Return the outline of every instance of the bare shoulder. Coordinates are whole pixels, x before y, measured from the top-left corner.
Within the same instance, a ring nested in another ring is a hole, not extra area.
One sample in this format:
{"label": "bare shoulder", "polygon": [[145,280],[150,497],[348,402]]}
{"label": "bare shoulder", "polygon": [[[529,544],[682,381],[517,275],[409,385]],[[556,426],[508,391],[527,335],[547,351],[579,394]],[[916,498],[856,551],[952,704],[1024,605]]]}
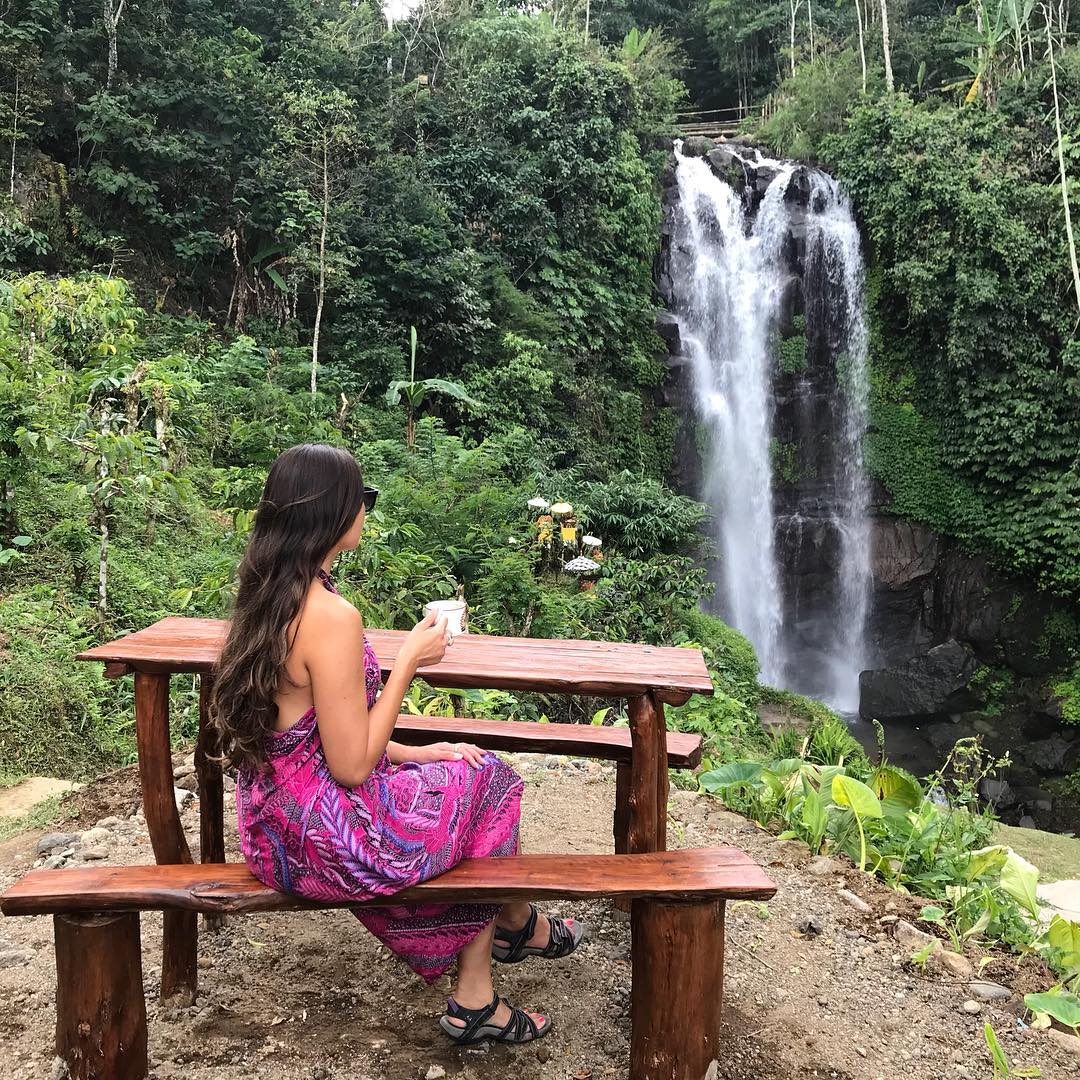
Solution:
{"label": "bare shoulder", "polygon": [[319,587],[313,587],[309,594],[297,631],[296,645],[302,649],[305,645],[317,642],[323,647],[328,644],[344,649],[362,646],[364,627],[361,613],[344,598]]}

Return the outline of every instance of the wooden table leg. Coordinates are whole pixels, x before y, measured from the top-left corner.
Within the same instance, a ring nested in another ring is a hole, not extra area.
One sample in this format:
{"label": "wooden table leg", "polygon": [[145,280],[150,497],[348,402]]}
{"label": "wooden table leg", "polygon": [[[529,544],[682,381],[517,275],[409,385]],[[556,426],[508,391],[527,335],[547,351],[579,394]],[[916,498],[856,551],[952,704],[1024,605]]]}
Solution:
{"label": "wooden table leg", "polygon": [[662,724],[662,714],[657,713],[656,702],[652,695],[648,694],[628,700],[628,710],[632,747],[632,768],[628,806],[627,848],[630,853],[651,852],[659,849],[657,794],[659,784],[658,773],[662,764],[666,778],[666,747],[662,746],[663,735],[657,736],[657,730]]}
{"label": "wooden table leg", "polygon": [[[198,783],[200,824],[200,857],[202,863],[222,863],[226,862],[224,840],[224,799],[222,769],[216,758],[218,751],[218,741],[210,724],[209,706],[213,690],[213,675],[207,673],[200,676],[199,708],[199,730],[194,759]],[[208,914],[203,916],[204,926],[210,930],[218,930],[224,923],[224,915]]]}
{"label": "wooden table leg", "polygon": [[655,712],[655,736],[657,740],[657,801],[656,805],[657,819],[656,850],[662,851],[666,850],[669,791],[669,776],[666,735],[666,722],[663,703],[654,695],[650,694]]}
{"label": "wooden table leg", "polygon": [[631,908],[632,960],[630,1080],[709,1080],[716,1075],[722,1002],[725,906],[723,901],[677,902],[635,900]]}
{"label": "wooden table leg", "polygon": [[[135,707],[138,759],[145,817],[156,861],[160,863],[191,863],[192,859],[184,833],[175,799],[169,728],[169,674],[135,672]],[[164,912],[161,994],[163,1000],[178,1005],[191,1005],[197,992],[197,916],[190,912]]]}
{"label": "wooden table leg", "polygon": [[[633,769],[630,762],[618,762],[616,770],[616,804],[613,823],[614,849],[616,854],[626,854],[629,850],[629,832],[630,814],[629,801],[632,783]],[[612,902],[617,910],[628,913],[630,909],[630,900],[617,899]]]}
{"label": "wooden table leg", "polygon": [[629,801],[633,771],[630,762],[618,762],[616,769],[616,804],[613,822],[614,850],[617,854],[628,854]]}

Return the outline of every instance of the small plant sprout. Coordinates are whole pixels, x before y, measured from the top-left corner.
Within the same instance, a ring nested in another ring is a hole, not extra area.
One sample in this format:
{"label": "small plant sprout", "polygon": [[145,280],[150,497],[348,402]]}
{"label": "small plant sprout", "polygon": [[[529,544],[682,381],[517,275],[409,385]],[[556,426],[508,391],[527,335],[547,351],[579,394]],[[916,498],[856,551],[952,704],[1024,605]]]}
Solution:
{"label": "small plant sprout", "polygon": [[925,974],[926,966],[929,957],[933,951],[936,939],[928,942],[924,946],[911,955],[911,962],[921,973]]}
{"label": "small plant sprout", "polygon": [[991,1024],[987,1021],[984,1025],[984,1037],[991,1056],[993,1071],[993,1080],[1007,1080],[1012,1077],[1019,1078],[1036,1078],[1041,1076],[1041,1070],[1037,1067],[1030,1067],[1015,1069],[1010,1067],[1008,1060]]}

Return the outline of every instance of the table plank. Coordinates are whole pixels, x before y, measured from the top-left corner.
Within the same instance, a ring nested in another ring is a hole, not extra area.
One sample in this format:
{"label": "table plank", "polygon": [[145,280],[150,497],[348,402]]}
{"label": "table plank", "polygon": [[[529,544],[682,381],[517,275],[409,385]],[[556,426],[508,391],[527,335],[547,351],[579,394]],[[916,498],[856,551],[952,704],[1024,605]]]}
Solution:
{"label": "table plank", "polygon": [[[612,642],[500,637],[467,633],[457,638],[439,664],[420,669],[417,674],[434,686],[463,689],[484,688],[614,697],[633,697],[650,692],[666,704],[681,705],[694,693],[712,695],[712,683],[699,650]],[[148,672],[208,672],[214,668],[228,625],[222,620],[169,617],[130,635],[79,653],[78,659],[102,662]],[[367,633],[385,675],[392,667],[407,632],[369,629]]]}

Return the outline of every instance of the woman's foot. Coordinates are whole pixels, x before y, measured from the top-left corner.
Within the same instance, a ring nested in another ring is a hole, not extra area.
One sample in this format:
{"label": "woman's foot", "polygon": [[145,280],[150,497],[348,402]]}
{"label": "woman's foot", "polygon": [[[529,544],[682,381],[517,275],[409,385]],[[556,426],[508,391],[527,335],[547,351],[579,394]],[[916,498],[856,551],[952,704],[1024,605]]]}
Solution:
{"label": "woman's foot", "polygon": [[[561,958],[573,952],[584,938],[585,926],[572,919],[564,920],[558,917],[541,914],[534,905],[529,904],[524,921],[518,920],[517,924],[504,925],[497,920],[491,955],[498,961],[504,963],[517,963],[531,956],[538,956],[549,959]],[[504,908],[501,918],[518,913]]]}
{"label": "woman's foot", "polygon": [[513,1006],[496,996],[492,1001],[479,1005],[465,1004],[471,1000],[467,996],[464,1003],[451,996],[447,1003],[447,1012],[439,1021],[441,1029],[451,1038],[465,1046],[490,1039],[510,1044],[530,1042],[543,1037],[551,1030],[552,1021],[542,1014],[529,1012]]}

